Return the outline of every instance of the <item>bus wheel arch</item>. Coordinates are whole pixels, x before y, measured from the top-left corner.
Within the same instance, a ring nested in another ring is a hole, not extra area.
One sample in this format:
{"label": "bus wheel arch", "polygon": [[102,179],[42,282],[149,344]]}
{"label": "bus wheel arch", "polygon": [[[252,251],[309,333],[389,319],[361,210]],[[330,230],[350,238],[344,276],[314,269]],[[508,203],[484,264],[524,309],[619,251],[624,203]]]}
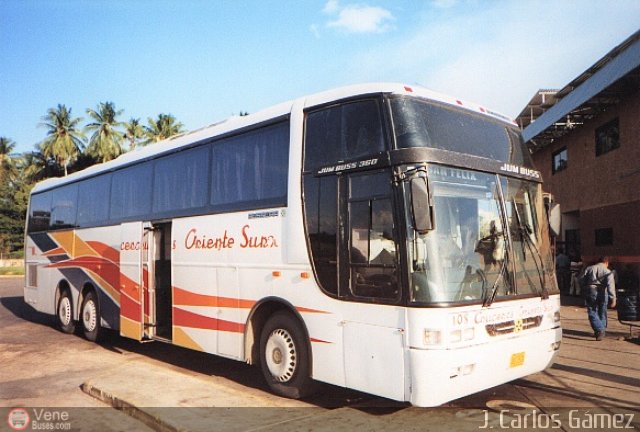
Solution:
{"label": "bus wheel arch", "polygon": [[74,314],[75,309],[70,284],[64,279],[58,283],[55,298],[56,312],[55,317],[57,327],[64,333],[70,334],[75,332],[76,324]]}
{"label": "bus wheel arch", "polygon": [[254,307],[249,317],[245,340],[245,345],[248,362],[253,364],[258,363],[262,370],[264,378],[272,391],[282,396],[297,399],[310,394],[315,388],[311,375],[312,369],[312,349],[307,329],[302,318],[292,305],[281,299],[265,299]]}
{"label": "bus wheel arch", "polygon": [[84,337],[88,340],[93,342],[97,342],[102,334],[101,323],[101,308],[97,289],[91,283],[86,283],[83,288],[79,301],[79,322],[83,332]]}

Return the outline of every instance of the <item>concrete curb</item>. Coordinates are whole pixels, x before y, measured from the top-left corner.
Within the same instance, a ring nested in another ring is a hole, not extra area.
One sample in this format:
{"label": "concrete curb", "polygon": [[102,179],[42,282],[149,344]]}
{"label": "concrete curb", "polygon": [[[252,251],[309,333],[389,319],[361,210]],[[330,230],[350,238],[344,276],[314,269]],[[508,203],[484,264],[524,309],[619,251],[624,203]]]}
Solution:
{"label": "concrete curb", "polygon": [[188,432],[187,429],[177,427],[172,424],[165,421],[161,418],[153,415],[147,412],[143,409],[132,404],[98,388],[88,382],[84,382],[80,387],[83,392],[92,397],[99,400],[116,409],[140,421],[147,426],[159,432]]}

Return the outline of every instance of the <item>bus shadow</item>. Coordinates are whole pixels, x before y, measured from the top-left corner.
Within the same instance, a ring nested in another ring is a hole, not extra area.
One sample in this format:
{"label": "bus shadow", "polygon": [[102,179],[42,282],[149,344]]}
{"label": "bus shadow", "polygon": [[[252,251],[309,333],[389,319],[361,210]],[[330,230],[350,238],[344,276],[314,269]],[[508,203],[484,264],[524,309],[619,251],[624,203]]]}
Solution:
{"label": "bus shadow", "polygon": [[[117,353],[133,353],[162,362],[174,367],[188,370],[192,372],[206,376],[214,376],[224,378],[244,386],[270,393],[259,366],[247,364],[242,362],[157,341],[145,343],[122,337],[116,332],[108,329],[99,343],[102,348]],[[301,400],[322,408],[338,408],[350,406],[356,409],[369,410],[384,412],[390,408],[405,408],[406,404],[398,407],[399,403],[394,401],[355,391],[323,383],[315,383],[317,390],[314,394]]]}
{"label": "bus shadow", "polygon": [[[162,362],[172,367],[184,369],[205,376],[215,376],[225,378],[247,387],[270,393],[259,367],[241,362],[157,341],[143,343],[120,336],[117,331],[105,329],[98,344],[101,348],[122,355],[131,353]],[[317,383],[317,392],[302,400],[322,408],[334,408],[348,407],[373,413],[382,414],[407,407],[408,405],[360,392],[322,383]],[[25,302],[23,296],[0,297],[2,307],[19,319],[50,328],[55,326],[54,316],[37,311]],[[83,338],[78,330],[75,337]]]}
{"label": "bus shadow", "polygon": [[[563,338],[571,339],[576,340],[594,340],[594,336],[593,332],[589,331],[585,331],[565,328],[563,328]],[[607,337],[613,338],[636,344],[640,344],[640,336],[633,336],[633,334],[630,335],[631,332],[627,332],[619,330],[607,330]]]}
{"label": "bus shadow", "polygon": [[0,304],[8,311],[16,317],[26,321],[32,322],[38,324],[48,325],[49,326],[53,324],[53,317],[50,315],[42,313],[37,311],[25,302],[23,296],[15,296],[11,297],[4,297],[0,298]]}
{"label": "bus shadow", "polygon": [[585,339],[593,339],[594,337],[593,332],[570,329],[564,328],[562,330],[563,337],[570,339],[584,340]]}
{"label": "bus shadow", "polygon": [[[580,406],[586,402],[598,407],[612,407],[629,408],[630,400],[588,393],[566,386],[558,387],[553,385],[534,382],[523,379],[513,381],[514,385],[524,389],[540,391],[549,395],[553,395],[557,398],[562,399],[564,403],[563,407]],[[576,402],[571,402],[572,399]]]}
{"label": "bus shadow", "polygon": [[608,381],[614,383],[627,385],[636,387],[640,387],[640,379],[628,376],[621,375],[585,368],[556,363],[551,366],[551,368],[589,377]]}

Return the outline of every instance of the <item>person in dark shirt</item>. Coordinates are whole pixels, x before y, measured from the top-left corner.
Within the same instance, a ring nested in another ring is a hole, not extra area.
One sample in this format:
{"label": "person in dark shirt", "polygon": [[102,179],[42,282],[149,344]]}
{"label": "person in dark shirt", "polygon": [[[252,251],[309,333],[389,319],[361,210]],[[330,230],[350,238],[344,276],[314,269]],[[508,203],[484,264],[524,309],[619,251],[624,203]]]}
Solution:
{"label": "person in dark shirt", "polygon": [[570,281],[570,266],[571,262],[570,258],[566,255],[560,250],[556,257],[556,272],[558,284],[560,290],[563,295],[569,293]]}
{"label": "person in dark shirt", "polygon": [[601,341],[605,336],[605,332],[607,325],[607,309],[609,296],[612,300],[612,307],[616,307],[616,301],[615,280],[614,273],[608,268],[609,264],[609,257],[600,257],[598,262],[586,268],[582,277],[582,290],[584,294],[589,321],[594,333],[596,340]]}

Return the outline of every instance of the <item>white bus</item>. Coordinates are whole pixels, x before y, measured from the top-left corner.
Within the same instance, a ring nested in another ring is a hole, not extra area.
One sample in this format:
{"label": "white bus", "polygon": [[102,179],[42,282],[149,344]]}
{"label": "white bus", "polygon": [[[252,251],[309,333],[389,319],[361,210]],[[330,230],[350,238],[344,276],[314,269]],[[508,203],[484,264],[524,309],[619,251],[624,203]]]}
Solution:
{"label": "white bus", "polygon": [[280,395],[296,398],[310,393],[314,379],[421,406],[435,406],[545,369],[552,363],[560,344],[559,294],[554,275],[539,173],[534,169],[516,124],[493,111],[422,89],[399,84],[375,84],[346,87],[306,97],[149,146],[65,177],[46,180],[32,189],[26,233],[26,302],[39,311],[55,315],[60,330],[70,333],[80,328],[88,340],[97,340],[105,327],[131,338],[156,340],[259,365],[271,390]]}

